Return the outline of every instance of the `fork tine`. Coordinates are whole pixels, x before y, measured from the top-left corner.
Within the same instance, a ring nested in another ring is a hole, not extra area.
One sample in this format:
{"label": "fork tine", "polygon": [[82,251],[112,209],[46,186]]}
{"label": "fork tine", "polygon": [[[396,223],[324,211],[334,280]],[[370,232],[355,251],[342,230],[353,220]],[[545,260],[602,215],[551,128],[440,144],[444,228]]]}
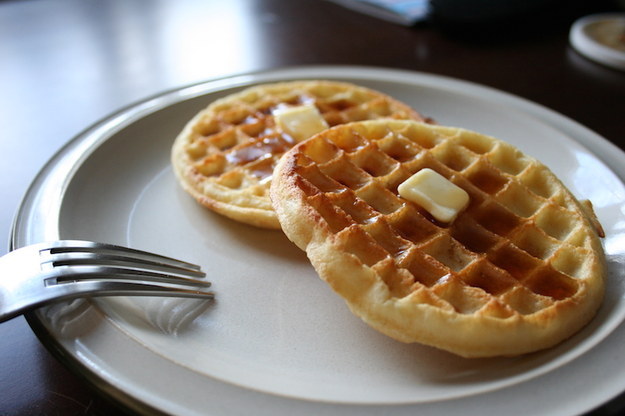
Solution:
{"label": "fork tine", "polygon": [[133,261],[142,262],[146,264],[168,266],[199,271],[200,266],[174,258],[136,249],[111,244],[77,240],[61,240],[50,245],[49,251],[51,254],[77,252],[86,253],[90,253],[96,256],[101,256],[104,260],[108,255],[119,260],[124,259],[131,259],[128,261]]}
{"label": "fork tine", "polygon": [[164,297],[162,296],[214,300],[214,293],[198,287],[192,289],[171,284],[136,281],[113,281],[89,280],[61,284],[52,286],[25,301],[17,302],[0,314],[0,323],[8,320],[32,309],[60,301],[72,299],[83,296],[97,297],[114,296],[141,296]]}
{"label": "fork tine", "polygon": [[157,261],[152,261],[140,258],[123,256],[116,254],[101,252],[94,253],[90,252],[71,252],[51,253],[40,252],[42,265],[50,265],[52,268],[66,266],[82,266],[97,265],[121,267],[141,269],[157,270],[168,273],[173,273],[182,274],[186,276],[201,278],[207,276],[204,272],[198,269],[178,266]]}
{"label": "fork tine", "polygon": [[61,284],[56,287],[71,289],[71,296],[74,297],[78,293],[83,295],[98,296],[113,296],[117,295],[130,296],[169,296],[199,298],[214,298],[214,293],[205,289],[205,287],[189,286],[165,282],[152,282],[137,280],[108,280],[104,281],[96,280],[87,280],[85,281],[75,281]]}
{"label": "fork tine", "polygon": [[[91,294],[91,296],[116,296],[120,295],[127,296],[141,296],[164,297],[175,297],[199,299],[214,299],[214,293],[211,291],[173,287],[167,287],[160,285],[155,285],[144,282],[110,282],[111,288],[99,289]],[[112,286],[114,283],[118,286]]]}
{"label": "fork tine", "polygon": [[175,272],[151,270],[145,270],[138,268],[131,268],[106,265],[74,265],[70,266],[62,266],[56,267],[45,280],[47,286],[58,283],[92,280],[98,280],[135,281],[142,280],[142,281],[194,287],[210,287],[211,281],[197,279],[191,271],[183,270]]}

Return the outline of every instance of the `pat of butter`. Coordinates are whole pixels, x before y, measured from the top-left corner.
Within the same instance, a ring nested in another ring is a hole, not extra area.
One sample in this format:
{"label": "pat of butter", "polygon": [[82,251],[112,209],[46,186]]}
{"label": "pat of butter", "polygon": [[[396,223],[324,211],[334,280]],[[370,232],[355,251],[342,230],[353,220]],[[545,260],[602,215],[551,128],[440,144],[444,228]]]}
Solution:
{"label": "pat of butter", "polygon": [[299,142],[304,140],[328,128],[329,127],[325,120],[322,116],[317,107],[312,104],[300,105],[302,106],[286,107],[276,109],[273,113],[274,118],[277,125],[282,131],[292,137]]}
{"label": "pat of butter", "polygon": [[436,220],[446,223],[451,223],[457,216],[469,204],[469,196],[466,191],[451,182],[443,176],[433,170],[428,168],[424,168],[416,173],[399,185],[398,190],[400,196],[419,205],[429,212]]}

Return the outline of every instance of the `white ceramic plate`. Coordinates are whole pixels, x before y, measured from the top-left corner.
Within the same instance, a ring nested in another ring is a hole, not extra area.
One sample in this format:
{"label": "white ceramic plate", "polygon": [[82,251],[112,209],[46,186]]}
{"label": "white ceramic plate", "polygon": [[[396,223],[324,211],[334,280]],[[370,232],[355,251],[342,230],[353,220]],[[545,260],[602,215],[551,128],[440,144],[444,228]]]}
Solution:
{"label": "white ceramic plate", "polygon": [[[605,140],[571,120],[528,101],[470,83],[414,72],[356,67],[301,67],[232,77],[168,92],[118,112],[72,140],[42,171],[27,194],[14,226],[12,247],[59,238],[86,239],[123,244],[176,257],[203,265],[218,295],[215,303],[181,300],[121,298],[58,305],[29,316],[29,321],[46,343],[66,361],[108,393],[137,411],[183,414],[237,413],[260,414],[327,412],[335,414],[375,414],[392,405],[397,413],[447,414],[461,408],[466,415],[506,409],[540,409],[542,414],[565,414],[589,409],[625,389],[625,377],[608,364],[601,381],[585,387],[583,396],[573,388],[592,374],[608,358],[602,348],[615,355],[614,337],[624,338],[621,330],[604,341],[625,318],[622,254],[625,193],[622,152]],[[251,84],[302,78],[321,78],[351,81],[389,93],[443,124],[464,127],[505,139],[550,166],[578,197],[591,199],[605,228],[610,271],[607,297],[597,317],[584,330],[556,348],[517,358],[466,360],[424,346],[400,344],[368,328],[320,281],[304,255],[279,232],[260,230],[230,221],[200,207],[178,187],[168,162],[172,140],[188,119],[214,99]]]}

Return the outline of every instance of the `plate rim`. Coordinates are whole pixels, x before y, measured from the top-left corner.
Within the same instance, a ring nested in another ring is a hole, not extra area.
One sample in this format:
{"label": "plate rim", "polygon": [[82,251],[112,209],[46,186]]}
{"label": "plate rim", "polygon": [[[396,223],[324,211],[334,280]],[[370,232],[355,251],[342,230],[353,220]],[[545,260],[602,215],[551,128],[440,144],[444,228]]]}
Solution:
{"label": "plate rim", "polygon": [[[25,236],[19,234],[19,230],[25,226],[24,213],[38,187],[45,182],[47,175],[69,154],[76,153],[86,143],[80,142],[113,124],[120,129],[137,119],[145,112],[149,113],[164,108],[177,102],[177,97],[188,99],[220,90],[224,87],[233,88],[257,82],[269,82],[273,79],[286,79],[311,78],[310,74],[315,71],[327,71],[326,78],[332,72],[335,78],[344,78],[374,80],[381,76],[390,81],[389,76],[396,75],[395,82],[417,77],[433,80],[437,83],[451,84],[478,90],[486,89],[515,104],[514,108],[534,116],[533,110],[539,109],[551,117],[569,124],[569,128],[583,129],[601,143],[602,152],[607,151],[609,156],[615,157],[612,152],[616,149],[621,156],[625,154],[611,142],[571,119],[539,104],[494,88],[458,79],[422,72],[391,68],[343,65],[314,65],[277,68],[221,77],[166,90],[126,106],[94,123],[77,134],[52,156],[36,176],[29,186],[19,207],[11,229],[10,250],[20,247]],[[99,390],[109,395],[129,408],[141,412],[162,412],[157,409],[116,387],[102,376],[96,374],[72,355],[47,329],[38,313],[28,313],[25,318],[39,339],[58,358],[76,374],[90,382]],[[107,137],[102,137],[89,143],[90,152],[78,154],[78,162],[84,161]],[[619,179],[623,179],[620,172],[604,156],[593,149],[593,154],[609,167]],[[571,139],[587,148],[588,143],[575,135],[568,134]],[[71,175],[67,175],[65,186],[71,181]],[[75,171],[81,166],[79,164],[71,166]],[[453,91],[454,88],[443,88]]]}

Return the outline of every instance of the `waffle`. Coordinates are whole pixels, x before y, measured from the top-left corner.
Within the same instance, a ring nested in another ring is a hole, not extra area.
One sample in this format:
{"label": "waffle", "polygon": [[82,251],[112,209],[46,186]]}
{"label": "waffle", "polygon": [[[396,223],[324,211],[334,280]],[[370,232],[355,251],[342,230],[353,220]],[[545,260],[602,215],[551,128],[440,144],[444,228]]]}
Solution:
{"label": "waffle", "polygon": [[219,213],[238,221],[266,228],[279,228],[279,223],[272,208],[268,193],[274,166],[281,155],[296,143],[296,139],[282,131],[276,124],[274,114],[276,110],[313,103],[329,126],[355,121],[387,117],[391,118],[425,120],[419,114],[407,106],[379,92],[351,84],[327,81],[295,81],[255,86],[217,100],[190,120],[175,141],[172,151],[172,160],[175,173],[181,186],[203,205]]}
{"label": "waffle", "polygon": [[[345,300],[352,312],[372,327],[400,341],[424,343],[466,357],[514,356],[553,346],[575,333],[592,318],[603,299],[605,260],[600,238],[604,234],[588,203],[579,203],[548,168],[505,142],[470,131],[415,122],[375,120],[348,124],[329,129],[294,147],[278,162],[271,190],[271,198],[285,234],[307,254],[317,273]],[[449,224],[440,223],[419,206],[398,196],[397,187],[421,169],[430,168],[469,194],[469,205]]]}

